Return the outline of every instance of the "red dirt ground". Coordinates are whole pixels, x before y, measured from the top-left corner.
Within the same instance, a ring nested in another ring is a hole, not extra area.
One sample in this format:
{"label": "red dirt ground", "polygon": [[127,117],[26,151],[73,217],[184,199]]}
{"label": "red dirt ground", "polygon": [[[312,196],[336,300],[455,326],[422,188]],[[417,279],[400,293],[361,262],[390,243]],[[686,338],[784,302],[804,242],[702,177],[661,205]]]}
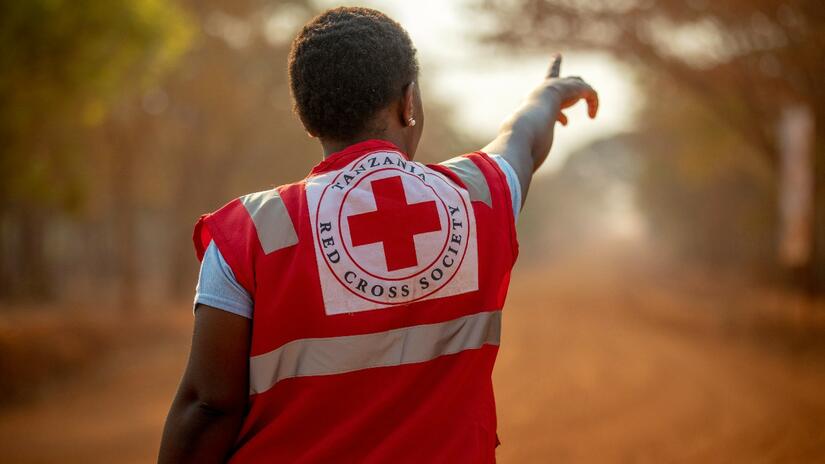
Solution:
{"label": "red dirt ground", "polygon": [[[825,353],[821,318],[824,309],[787,295],[709,279],[699,274],[687,277],[672,269],[640,269],[626,262],[597,257],[561,260],[542,270],[521,269],[516,272],[505,315],[502,347],[495,374],[501,442],[497,457],[501,463],[639,463],[690,462],[802,463],[825,462]],[[184,307],[163,321],[165,329],[138,343],[125,344],[102,357],[98,364],[52,386],[34,399],[0,410],[0,463],[146,463],[155,460],[161,427],[187,355],[191,316]]]}

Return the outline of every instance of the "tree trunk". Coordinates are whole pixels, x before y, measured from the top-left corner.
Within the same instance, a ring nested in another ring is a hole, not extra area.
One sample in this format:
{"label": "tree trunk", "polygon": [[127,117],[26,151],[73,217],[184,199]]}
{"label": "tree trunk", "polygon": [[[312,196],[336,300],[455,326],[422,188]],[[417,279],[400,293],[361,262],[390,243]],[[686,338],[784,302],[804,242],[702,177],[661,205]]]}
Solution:
{"label": "tree trunk", "polygon": [[129,124],[130,114],[118,114],[110,124],[108,131],[109,143],[111,148],[113,180],[112,184],[114,239],[118,287],[119,291],[117,301],[121,311],[126,315],[132,315],[140,309],[141,302],[138,287],[138,259],[136,181],[135,163],[139,154],[139,142],[133,134],[142,132],[141,124]]}
{"label": "tree trunk", "polygon": [[53,295],[46,259],[45,246],[46,219],[43,213],[32,208],[28,208],[19,214],[19,251],[18,270],[20,278],[19,283],[19,290],[22,296],[35,299],[47,299]]}
{"label": "tree trunk", "polygon": [[811,265],[813,260],[815,186],[814,132],[813,115],[809,105],[788,105],[782,110],[778,126],[778,154],[779,182],[777,196],[779,201],[778,248],[781,267],[791,283],[802,289],[810,288]]}
{"label": "tree trunk", "polygon": [[172,232],[169,243],[171,260],[170,267],[169,294],[173,298],[180,298],[191,295],[195,287],[194,277],[197,271],[197,263],[191,239],[194,225],[198,215],[207,211],[199,211],[200,206],[204,203],[203,198],[198,197],[199,185],[205,182],[203,164],[208,162],[208,158],[200,158],[196,155],[202,151],[196,146],[188,150],[183,150],[176,167],[176,194],[177,200],[169,212],[169,227]]}
{"label": "tree trunk", "polygon": [[808,289],[812,295],[820,295],[825,294],[825,115],[821,112],[816,114],[815,119],[814,163],[815,181],[814,209],[813,257],[808,274]]}
{"label": "tree trunk", "polygon": [[10,215],[5,212],[0,212],[0,300],[11,297],[13,288],[13,274],[12,270],[13,266],[12,245],[13,235],[10,230],[13,225]]}

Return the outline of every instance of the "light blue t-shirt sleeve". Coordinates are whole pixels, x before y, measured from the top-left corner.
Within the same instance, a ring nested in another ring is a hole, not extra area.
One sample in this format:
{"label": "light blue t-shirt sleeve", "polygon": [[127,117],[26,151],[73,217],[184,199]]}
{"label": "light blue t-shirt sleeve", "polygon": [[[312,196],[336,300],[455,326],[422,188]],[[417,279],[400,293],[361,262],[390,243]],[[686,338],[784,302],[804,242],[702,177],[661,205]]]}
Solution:
{"label": "light blue t-shirt sleeve", "polygon": [[238,283],[231,268],[226,262],[213,240],[208,246],[202,260],[194,302],[195,307],[198,303],[206,305],[248,318],[252,318],[254,304],[252,298],[243,286]]}
{"label": "light blue t-shirt sleeve", "polygon": [[522,197],[521,186],[515,171],[508,161],[505,160],[502,156],[493,154],[494,155],[489,155],[497,164],[504,174],[508,185],[511,196],[514,219],[517,222],[522,203]]}

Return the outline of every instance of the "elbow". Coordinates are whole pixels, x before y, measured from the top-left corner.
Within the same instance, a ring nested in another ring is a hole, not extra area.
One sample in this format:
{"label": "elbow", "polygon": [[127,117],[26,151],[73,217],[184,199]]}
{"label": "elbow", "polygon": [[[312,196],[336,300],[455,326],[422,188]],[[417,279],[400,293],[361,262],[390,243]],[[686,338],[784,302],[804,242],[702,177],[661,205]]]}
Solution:
{"label": "elbow", "polygon": [[228,392],[206,391],[193,391],[188,401],[189,409],[198,415],[203,417],[216,419],[225,417],[245,415],[248,405],[248,398],[245,392]]}
{"label": "elbow", "polygon": [[248,404],[246,396],[242,398],[237,398],[215,397],[211,398],[207,397],[198,399],[195,404],[198,411],[203,415],[211,417],[219,417],[236,416],[245,415]]}
{"label": "elbow", "polygon": [[218,418],[241,415],[245,411],[245,407],[241,407],[238,405],[230,405],[212,401],[196,401],[192,406],[198,413],[200,415],[210,418]]}

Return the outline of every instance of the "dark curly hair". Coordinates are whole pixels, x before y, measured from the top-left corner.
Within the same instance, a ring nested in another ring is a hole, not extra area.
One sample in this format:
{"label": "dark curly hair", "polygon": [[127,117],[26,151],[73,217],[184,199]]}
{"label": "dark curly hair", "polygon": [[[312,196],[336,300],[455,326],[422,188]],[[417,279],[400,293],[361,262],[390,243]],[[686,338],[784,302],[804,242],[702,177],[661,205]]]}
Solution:
{"label": "dark curly hair", "polygon": [[365,132],[384,130],[376,125],[375,114],[403,95],[403,88],[418,77],[418,64],[415,49],[408,34],[398,23],[377,10],[355,7],[341,7],[326,11],[308,22],[292,42],[288,65],[290,86],[294,102],[294,109],[307,130],[317,137],[348,141]]}

